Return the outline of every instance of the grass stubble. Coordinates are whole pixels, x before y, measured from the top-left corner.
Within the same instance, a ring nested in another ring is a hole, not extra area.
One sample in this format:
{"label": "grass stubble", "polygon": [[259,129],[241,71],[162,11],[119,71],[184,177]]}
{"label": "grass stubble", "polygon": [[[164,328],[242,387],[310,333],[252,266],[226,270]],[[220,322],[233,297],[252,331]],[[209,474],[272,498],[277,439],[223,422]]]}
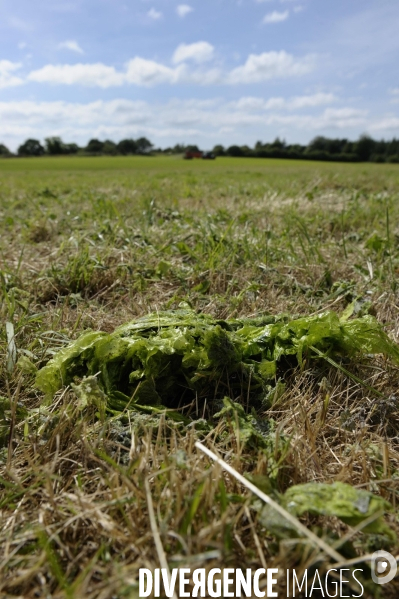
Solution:
{"label": "grass stubble", "polygon": [[[340,313],[353,301],[356,313],[372,312],[394,340],[398,340],[399,213],[397,199],[399,178],[396,166],[330,165],[289,162],[221,159],[212,164],[179,162],[175,159],[142,158],[121,160],[59,160],[3,161],[0,165],[0,277],[1,287],[0,392],[3,407],[0,464],[0,596],[32,598],[138,598],[138,568],[174,567],[295,568],[299,572],[314,563],[326,567],[332,560],[302,538],[278,540],[263,527],[251,493],[194,446],[198,440],[243,474],[266,478],[271,461],[277,466],[276,491],[283,492],[295,483],[340,481],[380,494],[395,507],[385,520],[399,534],[397,511],[399,471],[398,368],[376,356],[344,365],[370,387],[355,383],[341,371],[320,362],[286,372],[270,407],[258,417],[276,421],[275,455],[242,445],[231,422],[223,418],[203,433],[195,424],[182,428],[164,416],[156,417],[127,412],[121,418],[98,419],[92,406],[81,410],[71,388],[62,389],[47,407],[33,384],[35,372],[59,349],[87,329],[110,331],[135,317],[160,310],[177,308],[182,302],[222,319],[263,313],[307,315],[333,309]],[[347,559],[375,551],[377,540],[334,519],[306,516],[300,520]],[[368,587],[364,596],[396,598],[399,588],[396,581],[382,588]],[[13,324],[18,361],[11,365],[5,322]],[[194,404],[191,409],[201,418],[206,407]],[[278,588],[285,597],[283,575]],[[396,556],[399,545],[388,548]]]}

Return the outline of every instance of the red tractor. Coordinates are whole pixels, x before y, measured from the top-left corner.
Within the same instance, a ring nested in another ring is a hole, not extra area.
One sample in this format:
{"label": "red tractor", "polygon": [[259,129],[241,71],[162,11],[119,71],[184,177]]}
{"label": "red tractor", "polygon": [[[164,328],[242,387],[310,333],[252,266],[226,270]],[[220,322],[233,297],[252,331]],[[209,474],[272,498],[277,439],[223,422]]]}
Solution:
{"label": "red tractor", "polygon": [[211,152],[205,152],[189,150],[186,150],[185,154],[184,155],[184,159],[188,159],[199,158],[211,160],[215,159],[215,155]]}
{"label": "red tractor", "polygon": [[203,153],[201,151],[197,151],[187,150],[186,151],[184,155],[184,159],[202,158],[203,157]]}

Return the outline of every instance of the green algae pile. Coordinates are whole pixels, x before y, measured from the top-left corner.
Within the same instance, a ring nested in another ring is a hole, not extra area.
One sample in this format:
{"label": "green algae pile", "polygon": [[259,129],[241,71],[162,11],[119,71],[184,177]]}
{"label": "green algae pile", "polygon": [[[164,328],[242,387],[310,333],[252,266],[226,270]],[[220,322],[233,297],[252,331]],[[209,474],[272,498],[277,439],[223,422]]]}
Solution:
{"label": "green algae pile", "polygon": [[364,354],[382,354],[399,363],[399,349],[386,335],[377,321],[370,315],[348,320],[331,311],[317,315],[291,320],[286,316],[262,316],[257,318],[222,320],[186,309],[154,313],[121,326],[111,333],[88,331],[68,346],[57,353],[37,374],[36,385],[51,400],[55,392],[86,377],[96,377],[108,410],[119,411],[145,406],[174,409],[195,400],[215,404],[215,410],[224,396],[242,400],[253,407],[267,406],[267,398],[284,370],[324,358],[329,361],[355,357]]}
{"label": "green algae pile", "polygon": [[[292,320],[285,316],[264,316],[253,319],[222,320],[186,309],[148,315],[119,327],[112,333],[88,331],[56,355],[37,373],[36,384],[46,395],[49,401],[58,390],[70,383],[82,408],[91,403],[97,407],[99,417],[104,419],[106,412],[116,414],[128,409],[155,413],[168,407],[169,418],[184,420],[183,416],[174,410],[193,401],[206,403],[214,417],[229,419],[241,444],[264,452],[268,460],[268,481],[273,487],[279,468],[273,459],[275,439],[272,421],[258,420],[257,407],[266,408],[270,397],[284,371],[322,359],[341,367],[339,362],[365,354],[381,354],[399,363],[399,349],[387,336],[375,318],[368,315],[350,320],[331,311],[317,315]],[[389,544],[397,538],[384,521],[383,513],[392,510],[392,506],[382,498],[340,482],[334,484],[308,483],[291,487],[277,499],[290,512],[299,518],[304,515],[333,516],[352,526],[362,525],[363,533],[382,535]],[[270,507],[265,506],[259,511],[262,524],[279,538],[296,535],[296,531]]]}

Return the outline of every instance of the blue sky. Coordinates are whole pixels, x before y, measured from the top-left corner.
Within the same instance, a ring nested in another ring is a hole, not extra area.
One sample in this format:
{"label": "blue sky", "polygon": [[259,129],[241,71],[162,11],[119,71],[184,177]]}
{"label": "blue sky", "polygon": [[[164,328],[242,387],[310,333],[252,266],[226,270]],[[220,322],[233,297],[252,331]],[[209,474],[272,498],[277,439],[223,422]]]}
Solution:
{"label": "blue sky", "polygon": [[169,0],[0,0],[0,140],[14,150],[25,138],[59,135],[66,141],[84,144],[92,137],[115,139],[145,135],[157,146],[165,147],[178,142],[197,143],[203,148],[212,148],[216,143],[253,145],[257,140],[272,141],[277,135],[291,143],[306,143],[317,135],[355,139],[365,131],[376,138],[399,137],[399,6],[396,0]]}

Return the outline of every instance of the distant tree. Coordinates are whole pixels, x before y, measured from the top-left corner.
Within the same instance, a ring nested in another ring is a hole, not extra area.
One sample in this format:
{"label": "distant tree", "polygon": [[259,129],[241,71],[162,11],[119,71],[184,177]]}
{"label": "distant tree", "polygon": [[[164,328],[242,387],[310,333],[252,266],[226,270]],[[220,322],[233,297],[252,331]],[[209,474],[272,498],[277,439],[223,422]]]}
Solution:
{"label": "distant tree", "polygon": [[253,151],[248,145],[244,145],[240,148],[242,152],[243,157],[244,156],[251,156],[253,155]]}
{"label": "distant tree", "polygon": [[318,136],[316,137],[310,141],[307,147],[307,152],[324,151],[325,151],[327,146],[328,140],[326,137],[322,136]]}
{"label": "distant tree", "polygon": [[271,145],[273,149],[284,149],[286,145],[286,143],[284,140],[280,140],[280,139],[278,136]]}
{"label": "distant tree", "polygon": [[397,156],[399,152],[399,140],[395,139],[394,137],[391,141],[386,143],[387,149],[386,147],[386,152],[388,156]]}
{"label": "distant tree", "polygon": [[137,144],[135,140],[133,139],[123,139],[116,145],[118,153],[125,155],[134,154],[137,152]]}
{"label": "distant tree", "polygon": [[201,151],[198,147],[197,145],[188,145],[187,147],[186,145],[185,151],[190,152],[199,152]]}
{"label": "distant tree", "polygon": [[104,145],[104,142],[102,142],[97,139],[91,139],[88,143],[85,149],[87,151],[85,152],[94,153],[102,153]]}
{"label": "distant tree", "polygon": [[331,154],[338,154],[342,153],[347,144],[347,139],[331,139],[327,145],[327,151]]}
{"label": "distant tree", "polygon": [[103,153],[109,155],[115,155],[118,153],[116,144],[112,141],[110,140],[106,140],[103,145]]}
{"label": "distant tree", "polygon": [[153,145],[147,138],[143,137],[140,138],[136,140],[137,148],[137,152],[140,154],[145,154],[151,151],[153,147]]}
{"label": "distant tree", "polygon": [[79,146],[75,143],[64,143],[60,137],[51,137],[45,139],[45,148],[46,152],[50,155],[62,155],[75,154],[80,150]]}
{"label": "distant tree", "polygon": [[0,144],[0,156],[10,156],[11,154],[10,150],[3,144]]}
{"label": "distant tree", "polygon": [[40,156],[44,154],[44,148],[37,139],[27,139],[23,144],[19,146],[18,151],[17,150],[19,156]]}
{"label": "distant tree", "polygon": [[303,158],[305,147],[299,144],[294,144],[286,147],[286,153],[285,157],[291,159],[299,159]]}
{"label": "distant tree", "polygon": [[170,151],[174,154],[182,154],[185,152],[186,148],[184,144],[176,144],[173,148],[169,148]]}
{"label": "distant tree", "polygon": [[231,145],[226,151],[227,155],[234,157],[238,157],[243,156],[244,153],[241,147],[237,145]]}
{"label": "distant tree", "polygon": [[270,148],[270,144],[265,144],[261,141],[260,140],[255,143],[254,150],[254,154],[252,155],[259,157],[266,157],[270,156],[271,151]]}
{"label": "distant tree", "polygon": [[371,162],[380,163],[384,163],[386,162],[386,158],[384,154],[380,154],[376,152],[371,155],[369,159]]}
{"label": "distant tree", "polygon": [[299,144],[293,144],[289,146],[288,145],[288,149],[292,152],[296,152],[299,154],[303,152],[305,148],[305,147]]}
{"label": "distant tree", "polygon": [[49,137],[45,139],[45,152],[51,155],[59,155],[64,154],[66,153],[66,149],[65,145],[60,137]]}
{"label": "distant tree", "polygon": [[359,139],[355,147],[355,151],[360,161],[368,161],[370,158],[374,150],[376,142],[368,135],[364,134]]}
{"label": "distant tree", "polygon": [[75,154],[80,150],[79,146],[75,143],[68,143],[70,144],[65,144],[65,153],[68,154]]}
{"label": "distant tree", "polygon": [[347,154],[354,154],[355,142],[346,141],[346,142],[342,148],[342,153]]}
{"label": "distant tree", "polygon": [[214,146],[213,151],[212,151],[215,156],[221,156],[225,155],[225,149],[223,145],[218,144]]}

